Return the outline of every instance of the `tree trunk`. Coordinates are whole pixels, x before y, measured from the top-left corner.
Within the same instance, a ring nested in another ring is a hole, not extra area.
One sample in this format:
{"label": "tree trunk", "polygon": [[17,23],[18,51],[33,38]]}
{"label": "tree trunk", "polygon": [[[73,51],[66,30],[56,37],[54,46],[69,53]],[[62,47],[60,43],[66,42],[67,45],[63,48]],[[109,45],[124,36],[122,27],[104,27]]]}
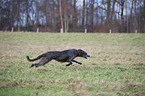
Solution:
{"label": "tree trunk", "polygon": [[144,27],[143,31],[145,32],[145,0],[144,1]]}
{"label": "tree trunk", "polygon": [[62,14],[61,1],[62,0],[59,0],[59,5],[60,17],[61,23],[62,33],[63,31],[63,23]]}
{"label": "tree trunk", "polygon": [[72,18],[73,26],[73,31],[76,31],[77,23],[77,18],[76,5],[76,0],[74,0],[73,5],[73,14]]}
{"label": "tree trunk", "polygon": [[94,30],[94,0],[91,0],[91,19],[90,17],[91,21],[92,33]]}
{"label": "tree trunk", "polygon": [[26,15],[27,13],[26,22],[26,29],[28,32],[29,22],[29,9],[28,11],[29,7],[28,4],[28,0],[26,0]]}
{"label": "tree trunk", "polygon": [[18,8],[18,14],[17,12],[18,16],[17,18],[18,28],[18,32],[20,32],[20,25],[21,27],[20,22],[20,1],[19,0],[17,1],[18,5],[17,4]]}
{"label": "tree trunk", "polygon": [[82,15],[82,28],[84,28],[84,24],[85,14],[85,0],[83,0],[83,4]]}
{"label": "tree trunk", "polygon": [[86,8],[86,28],[88,25],[88,15],[89,11],[88,13],[88,8]]}
{"label": "tree trunk", "polygon": [[[15,15],[16,11],[15,10],[15,1],[12,1],[12,12],[11,25],[12,29],[14,27]],[[0,14],[1,12],[1,7],[0,9]],[[1,19],[1,13],[0,15],[0,19]],[[0,21],[1,21],[2,20],[0,20]]]}
{"label": "tree trunk", "polygon": [[135,21],[136,29],[134,29],[138,31],[136,32],[140,31],[139,28],[138,19],[138,15],[136,11],[137,4],[136,6],[137,2],[138,1],[135,1],[135,5],[133,6],[135,6],[134,10],[135,14]]}
{"label": "tree trunk", "polygon": [[64,16],[65,14],[64,18],[65,22],[64,20],[65,30],[65,34],[67,31],[67,14],[66,5],[65,7],[65,12]]}
{"label": "tree trunk", "polygon": [[113,23],[112,22],[114,22],[113,18],[114,14],[114,11],[116,0],[113,0],[113,3],[111,16],[111,21],[110,19],[111,23],[111,25],[114,25],[112,26],[111,27],[112,31],[116,30],[115,29],[115,24]]}
{"label": "tree trunk", "polygon": [[126,2],[126,31],[128,34],[128,4]]}
{"label": "tree trunk", "polygon": [[67,15],[67,26],[66,30],[68,33],[69,27],[69,17]]}
{"label": "tree trunk", "polygon": [[[107,0],[107,13],[106,11],[107,15],[106,20],[106,25],[109,27],[110,26],[109,22],[110,24],[110,17],[109,19],[110,13],[111,1],[112,0]],[[111,28],[109,28],[109,29],[110,29]]]}
{"label": "tree trunk", "polygon": [[133,28],[134,30],[133,25],[133,18],[132,14],[133,8],[133,2],[135,1],[132,0],[132,4],[130,12],[129,25],[129,31],[132,32],[133,32]]}
{"label": "tree trunk", "polygon": [[121,0],[121,32],[124,32],[124,12],[123,14],[124,8],[124,4],[125,0]]}

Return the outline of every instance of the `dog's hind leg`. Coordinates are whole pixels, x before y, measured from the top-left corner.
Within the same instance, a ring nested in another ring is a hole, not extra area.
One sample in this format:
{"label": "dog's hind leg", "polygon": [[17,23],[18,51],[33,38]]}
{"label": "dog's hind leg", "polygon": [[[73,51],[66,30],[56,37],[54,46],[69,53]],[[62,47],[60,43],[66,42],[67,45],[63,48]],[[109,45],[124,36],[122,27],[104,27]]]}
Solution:
{"label": "dog's hind leg", "polygon": [[72,62],[68,62],[70,63],[65,66],[68,66],[72,65]]}
{"label": "dog's hind leg", "polygon": [[30,67],[30,68],[36,66],[34,67],[38,67],[44,65],[50,61],[52,61],[45,57],[42,57],[40,61],[37,63],[32,64]]}

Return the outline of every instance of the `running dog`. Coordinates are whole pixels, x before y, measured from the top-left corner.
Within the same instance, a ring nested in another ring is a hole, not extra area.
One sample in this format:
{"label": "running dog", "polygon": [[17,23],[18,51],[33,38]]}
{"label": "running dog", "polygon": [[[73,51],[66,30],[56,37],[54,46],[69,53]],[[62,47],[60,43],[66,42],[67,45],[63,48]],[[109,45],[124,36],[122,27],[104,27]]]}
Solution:
{"label": "running dog", "polygon": [[73,60],[77,57],[82,57],[88,59],[86,58],[91,56],[89,55],[84,51],[80,49],[76,50],[78,49],[68,49],[70,50],[58,51],[49,51],[45,53],[40,55],[37,57],[33,59],[30,59],[29,56],[26,56],[27,60],[31,62],[35,61],[36,60],[40,59],[41,60],[37,63],[32,64],[30,67],[31,68],[35,66],[36,67],[38,67],[44,65],[52,60],[55,60],[59,62],[68,62],[70,63],[65,66],[69,66],[73,64],[72,62],[73,62],[77,63],[81,65],[82,63],[75,60]]}

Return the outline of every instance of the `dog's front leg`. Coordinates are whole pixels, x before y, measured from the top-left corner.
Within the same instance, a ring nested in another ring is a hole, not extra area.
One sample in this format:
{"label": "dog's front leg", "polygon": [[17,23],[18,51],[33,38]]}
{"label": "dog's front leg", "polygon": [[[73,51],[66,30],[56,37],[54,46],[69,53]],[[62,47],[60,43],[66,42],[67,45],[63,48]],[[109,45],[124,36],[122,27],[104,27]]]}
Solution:
{"label": "dog's front leg", "polygon": [[81,65],[82,63],[75,60],[72,60],[72,61],[77,63]]}

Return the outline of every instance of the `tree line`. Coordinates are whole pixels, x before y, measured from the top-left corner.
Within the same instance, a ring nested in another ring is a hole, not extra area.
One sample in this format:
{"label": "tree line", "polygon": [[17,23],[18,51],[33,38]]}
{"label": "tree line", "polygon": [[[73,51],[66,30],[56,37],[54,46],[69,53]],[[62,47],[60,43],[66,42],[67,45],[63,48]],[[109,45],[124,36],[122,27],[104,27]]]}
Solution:
{"label": "tree line", "polygon": [[87,32],[107,32],[118,33],[116,32],[132,33],[136,32],[143,33],[145,32],[145,0],[0,0],[0,31],[32,31],[37,32],[35,31],[48,32],[84,32],[86,28]]}

